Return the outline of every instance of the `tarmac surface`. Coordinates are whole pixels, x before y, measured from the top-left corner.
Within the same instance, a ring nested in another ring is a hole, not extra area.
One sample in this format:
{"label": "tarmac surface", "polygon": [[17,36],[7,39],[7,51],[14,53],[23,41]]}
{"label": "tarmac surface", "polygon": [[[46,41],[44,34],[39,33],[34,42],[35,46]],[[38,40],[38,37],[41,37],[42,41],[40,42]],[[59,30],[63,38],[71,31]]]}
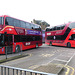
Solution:
{"label": "tarmac surface", "polygon": [[[36,49],[32,49],[21,52],[24,54],[25,52],[25,54],[29,54],[29,56],[14,60],[6,62],[7,63],[2,63],[2,65],[5,65],[15,67],[21,68],[35,70],[37,70],[44,71],[42,70],[43,68],[47,73],[48,69],[45,70],[45,66],[47,68],[49,67],[46,66],[51,65],[49,68],[52,67],[51,68],[53,67],[53,69],[55,66],[62,67],[62,70],[60,70],[59,75],[75,75],[75,48],[60,47],[56,46],[49,46],[45,44],[42,45],[42,46]],[[4,55],[0,55],[0,58],[4,58],[5,56]],[[9,56],[13,56],[16,54],[9,54],[11,55],[7,55]],[[52,73],[50,72],[54,73],[52,72],[53,70],[52,70],[52,71],[49,72]],[[40,68],[42,67],[42,69],[41,70]],[[55,65],[54,67],[52,66]],[[56,70],[54,69],[54,70],[54,71]]]}

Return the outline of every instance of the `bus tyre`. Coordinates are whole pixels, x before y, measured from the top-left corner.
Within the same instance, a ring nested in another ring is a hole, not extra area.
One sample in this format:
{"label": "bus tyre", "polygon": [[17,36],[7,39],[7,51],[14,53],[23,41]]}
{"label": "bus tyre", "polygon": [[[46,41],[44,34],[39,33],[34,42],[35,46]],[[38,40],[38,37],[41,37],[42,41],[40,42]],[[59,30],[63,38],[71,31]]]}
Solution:
{"label": "bus tyre", "polygon": [[36,47],[37,49],[39,47],[37,42]]}
{"label": "bus tyre", "polygon": [[52,42],[50,42],[49,46],[52,46]]}
{"label": "bus tyre", "polygon": [[18,44],[15,49],[16,54],[17,53],[20,52],[20,46]]}
{"label": "bus tyre", "polygon": [[67,46],[69,49],[71,46],[71,45],[68,41]]}

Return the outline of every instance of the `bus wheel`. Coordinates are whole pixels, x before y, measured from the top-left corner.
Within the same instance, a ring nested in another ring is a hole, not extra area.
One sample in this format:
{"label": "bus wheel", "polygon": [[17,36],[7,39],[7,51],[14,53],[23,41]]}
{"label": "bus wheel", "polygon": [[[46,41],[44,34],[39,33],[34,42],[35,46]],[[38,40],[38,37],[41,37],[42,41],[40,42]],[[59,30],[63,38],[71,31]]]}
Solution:
{"label": "bus wheel", "polygon": [[36,48],[38,48],[39,47],[37,42],[36,44]]}
{"label": "bus wheel", "polygon": [[50,42],[49,46],[52,46],[52,42]]}
{"label": "bus wheel", "polygon": [[18,44],[15,49],[16,54],[17,53],[20,52],[20,46]]}
{"label": "bus wheel", "polygon": [[67,46],[69,49],[71,46],[71,45],[68,41]]}

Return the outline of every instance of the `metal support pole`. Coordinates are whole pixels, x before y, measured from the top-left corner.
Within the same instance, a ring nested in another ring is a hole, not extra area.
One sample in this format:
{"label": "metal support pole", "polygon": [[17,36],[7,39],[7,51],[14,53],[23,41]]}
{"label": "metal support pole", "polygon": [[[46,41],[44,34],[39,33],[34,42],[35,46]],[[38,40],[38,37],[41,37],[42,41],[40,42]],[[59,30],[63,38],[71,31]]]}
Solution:
{"label": "metal support pole", "polygon": [[30,75],[32,75],[32,72],[30,72]]}
{"label": "metal support pole", "polygon": [[22,54],[22,44],[21,46],[21,56]]}
{"label": "metal support pole", "polygon": [[16,75],[18,75],[18,70],[16,70]]}
{"label": "metal support pole", "polygon": [[24,71],[24,75],[26,75],[26,71]]}
{"label": "metal support pole", "polygon": [[20,69],[20,75],[22,75],[22,71]]}
{"label": "metal support pole", "polygon": [[1,75],[3,75],[3,67],[1,67]]}
{"label": "metal support pole", "polygon": [[4,71],[5,75],[6,75],[6,67],[4,68],[5,72]]}
{"label": "metal support pole", "polygon": [[6,47],[6,60],[7,58],[7,45]]}
{"label": "metal support pole", "polygon": [[15,75],[14,72],[14,68],[13,71],[13,75]]}
{"label": "metal support pole", "polygon": [[9,71],[10,72],[8,67],[8,75],[9,75]]}

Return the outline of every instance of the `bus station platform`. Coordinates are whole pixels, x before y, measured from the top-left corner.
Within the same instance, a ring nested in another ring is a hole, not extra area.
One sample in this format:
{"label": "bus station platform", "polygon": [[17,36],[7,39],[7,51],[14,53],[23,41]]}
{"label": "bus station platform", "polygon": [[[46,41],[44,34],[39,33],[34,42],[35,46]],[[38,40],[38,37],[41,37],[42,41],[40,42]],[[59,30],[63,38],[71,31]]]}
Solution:
{"label": "bus station platform", "polygon": [[19,53],[16,53],[18,54],[14,54],[4,55],[0,55],[0,64],[5,62],[17,59],[28,56],[31,56],[28,54],[21,53],[23,54]]}

